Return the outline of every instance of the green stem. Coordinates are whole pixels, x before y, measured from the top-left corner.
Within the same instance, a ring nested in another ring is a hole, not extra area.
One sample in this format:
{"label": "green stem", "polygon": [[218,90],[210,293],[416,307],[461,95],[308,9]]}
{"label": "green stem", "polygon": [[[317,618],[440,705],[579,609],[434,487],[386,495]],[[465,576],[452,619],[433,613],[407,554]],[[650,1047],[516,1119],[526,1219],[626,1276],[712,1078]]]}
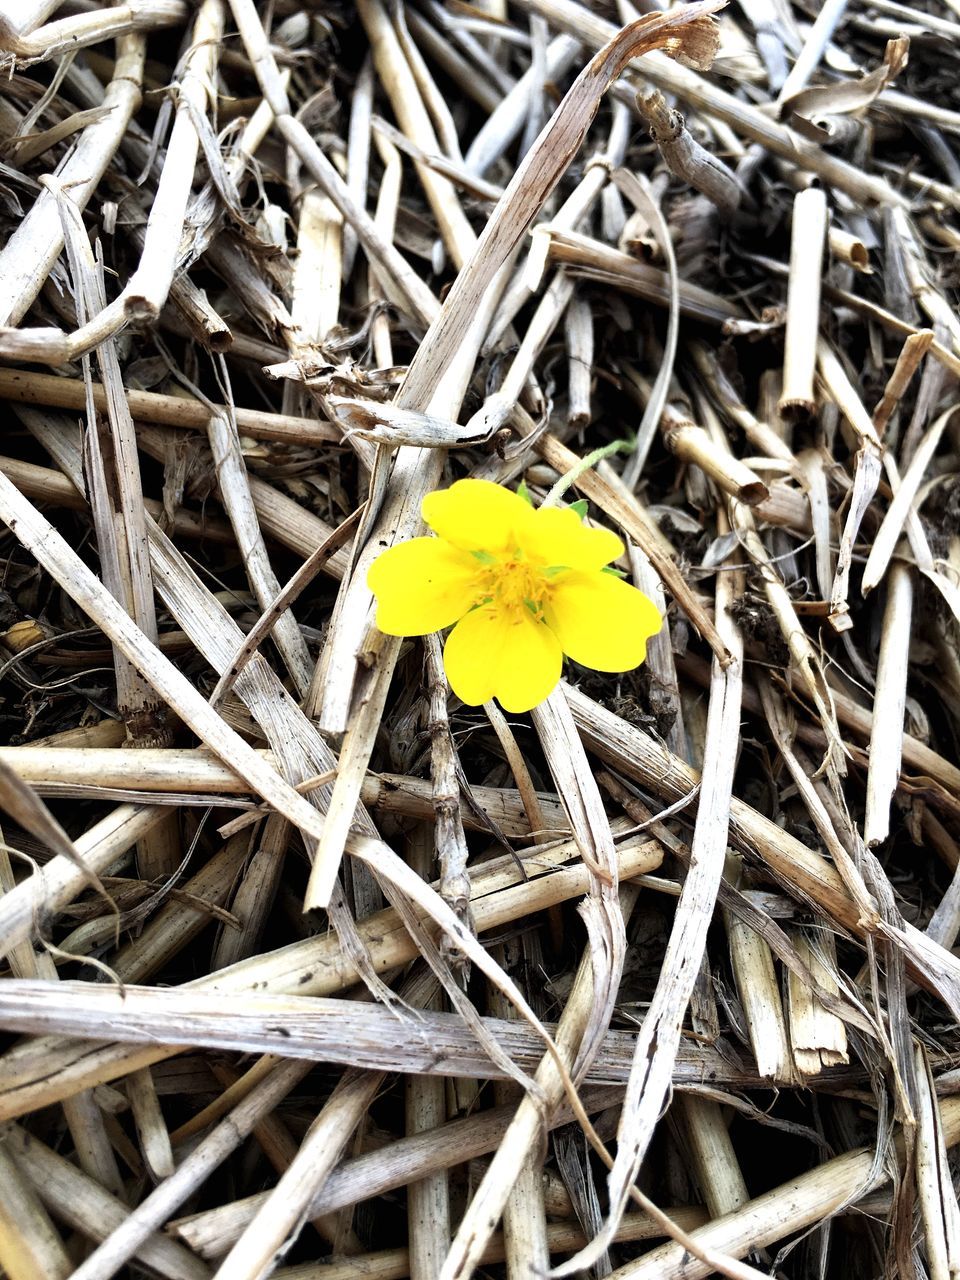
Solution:
{"label": "green stem", "polygon": [[619,452],[630,452],[634,446],[634,442],[624,439],[620,439],[592,451],[567,472],[561,476],[548,493],[541,507],[549,507],[557,504],[565,492],[576,483],[582,474],[591,469],[602,460]]}

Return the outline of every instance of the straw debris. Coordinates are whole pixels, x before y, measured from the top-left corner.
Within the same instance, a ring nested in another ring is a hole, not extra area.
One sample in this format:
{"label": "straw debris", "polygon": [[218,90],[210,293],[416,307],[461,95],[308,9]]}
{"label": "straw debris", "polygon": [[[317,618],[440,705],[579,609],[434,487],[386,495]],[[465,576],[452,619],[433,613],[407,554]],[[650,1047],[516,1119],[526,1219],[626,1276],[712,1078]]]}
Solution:
{"label": "straw debris", "polygon": [[[665,10],[553,0],[335,0],[0,0],[0,398],[8,411],[0,484],[0,1270],[12,1280],[230,1280],[579,1275],[660,1279],[960,1274],[956,1147],[960,1142],[960,483],[958,278],[960,5],[700,0]],[[380,633],[366,571],[383,549],[423,534],[423,497],[468,475],[568,505],[625,543],[614,569],[653,600],[665,620],[636,671],[599,673],[569,662],[555,691],[526,714],[463,704],[448,688],[441,635],[407,638]]]}

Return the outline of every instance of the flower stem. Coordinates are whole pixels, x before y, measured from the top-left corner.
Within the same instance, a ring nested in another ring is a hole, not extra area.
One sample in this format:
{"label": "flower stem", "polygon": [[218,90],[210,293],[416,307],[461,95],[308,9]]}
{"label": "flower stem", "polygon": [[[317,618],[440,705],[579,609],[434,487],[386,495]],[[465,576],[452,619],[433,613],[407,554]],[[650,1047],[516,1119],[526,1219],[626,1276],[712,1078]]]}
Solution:
{"label": "flower stem", "polygon": [[573,467],[559,478],[549,492],[541,505],[545,507],[556,505],[565,492],[576,483],[580,476],[602,460],[619,452],[630,452],[634,446],[632,440],[620,439],[590,452]]}

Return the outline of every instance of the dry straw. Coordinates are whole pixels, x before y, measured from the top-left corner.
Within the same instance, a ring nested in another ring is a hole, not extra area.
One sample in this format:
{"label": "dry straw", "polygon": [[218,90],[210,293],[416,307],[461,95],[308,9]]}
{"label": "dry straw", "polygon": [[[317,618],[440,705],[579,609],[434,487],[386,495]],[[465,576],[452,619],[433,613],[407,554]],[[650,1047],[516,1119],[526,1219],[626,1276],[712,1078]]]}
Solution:
{"label": "dry straw", "polygon": [[[463,1279],[484,1272],[665,1278],[924,1271],[945,1280],[960,1270],[960,1211],[955,1190],[960,918],[960,512],[954,395],[960,348],[950,256],[960,247],[953,86],[958,3],[930,15],[891,0],[858,6],[706,1],[609,20],[578,0],[306,6],[297,0],[0,0],[0,397],[9,408],[0,476],[0,1029],[0,1270],[12,1280],[102,1280],[142,1269],[171,1280]],[[381,635],[366,572],[383,549],[423,533],[422,498],[464,476],[524,488],[533,503],[568,504],[624,541],[615,568],[665,616],[637,671],[598,673],[576,665],[529,715],[459,703],[446,682],[443,638]]]}

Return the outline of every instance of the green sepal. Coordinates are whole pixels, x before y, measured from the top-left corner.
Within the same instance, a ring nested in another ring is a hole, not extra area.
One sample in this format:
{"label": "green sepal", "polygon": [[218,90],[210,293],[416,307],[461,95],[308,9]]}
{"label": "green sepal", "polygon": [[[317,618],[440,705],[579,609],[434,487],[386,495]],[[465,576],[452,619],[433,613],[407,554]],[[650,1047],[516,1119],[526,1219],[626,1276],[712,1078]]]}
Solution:
{"label": "green sepal", "polygon": [[602,572],[616,577],[624,580],[627,576],[625,572],[611,565],[603,567]]}
{"label": "green sepal", "polygon": [[471,551],[471,553],[481,564],[488,565],[495,563],[496,557],[491,553],[481,549]]}
{"label": "green sepal", "polygon": [[525,481],[521,479],[518,485],[516,493],[529,505],[533,507],[533,500]]}
{"label": "green sepal", "polygon": [[586,517],[589,504],[587,499],[579,499],[569,504],[569,509],[577,514],[578,517],[582,520]]}

